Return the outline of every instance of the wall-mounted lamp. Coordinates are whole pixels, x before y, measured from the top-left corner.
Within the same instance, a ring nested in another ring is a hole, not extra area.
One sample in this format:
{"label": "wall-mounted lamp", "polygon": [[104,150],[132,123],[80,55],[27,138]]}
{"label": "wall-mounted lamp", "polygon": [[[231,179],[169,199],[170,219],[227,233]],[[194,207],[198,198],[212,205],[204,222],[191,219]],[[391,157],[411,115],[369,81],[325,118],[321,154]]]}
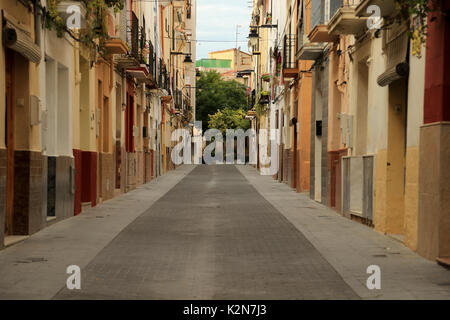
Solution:
{"label": "wall-mounted lamp", "polygon": [[249,38],[249,42],[251,46],[256,46],[258,43],[259,37],[258,32],[256,28],[252,28],[250,33],[248,37]]}
{"label": "wall-mounted lamp", "polygon": [[190,54],[186,54],[184,61],[185,64],[192,64],[193,62]]}

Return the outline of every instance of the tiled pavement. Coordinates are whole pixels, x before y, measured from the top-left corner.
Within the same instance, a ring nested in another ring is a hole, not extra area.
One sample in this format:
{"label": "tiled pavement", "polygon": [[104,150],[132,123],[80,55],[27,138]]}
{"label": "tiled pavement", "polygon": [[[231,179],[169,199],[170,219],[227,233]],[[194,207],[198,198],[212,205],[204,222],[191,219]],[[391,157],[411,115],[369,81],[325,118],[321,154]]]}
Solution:
{"label": "tiled pavement", "polygon": [[101,298],[124,299],[323,299],[354,299],[358,297],[331,266],[300,232],[253,188],[234,166],[199,166],[189,175],[120,233],[82,272],[82,290],[72,291],[64,289],[56,295],[55,299],[96,299]]}
{"label": "tiled pavement", "polygon": [[[426,260],[407,248],[397,240],[376,232],[371,228],[343,217],[331,209],[309,199],[309,194],[298,194],[285,184],[276,182],[270,177],[259,175],[256,170],[248,166],[238,166],[237,168],[258,191],[268,201],[296,227],[318,250],[359,296],[364,299],[450,299],[450,270],[446,269],[435,262]],[[367,290],[366,283],[368,276],[367,267],[375,264],[381,268],[381,290]]]}
{"label": "tiled pavement", "polygon": [[[304,299],[411,298],[450,299],[450,271],[419,257],[396,241],[340,216],[333,211],[308,199],[306,195],[296,193],[267,177],[260,176],[253,168],[245,166],[199,166],[192,170],[190,166],[182,167],[137,190],[102,204],[77,217],[56,224],[32,236],[24,242],[0,252],[0,298],[50,299]],[[382,270],[382,290],[369,291],[365,286],[367,265],[378,264]],[[67,291],[65,268],[71,264],[78,264],[82,269],[81,290]]]}
{"label": "tiled pavement", "polygon": [[80,215],[54,224],[31,236],[25,241],[0,251],[0,299],[51,299],[66,283],[67,276],[66,268],[71,265],[77,265],[82,269],[126,226],[134,220],[174,186],[193,169],[193,166],[183,166],[137,189],[108,201],[88,210]]}

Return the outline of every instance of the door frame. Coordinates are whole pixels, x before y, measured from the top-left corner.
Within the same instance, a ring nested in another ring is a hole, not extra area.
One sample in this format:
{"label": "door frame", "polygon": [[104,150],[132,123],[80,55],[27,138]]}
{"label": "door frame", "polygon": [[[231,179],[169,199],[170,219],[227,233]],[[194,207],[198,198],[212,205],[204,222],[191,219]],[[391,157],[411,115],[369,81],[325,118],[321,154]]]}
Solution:
{"label": "door frame", "polygon": [[11,50],[7,49],[5,51],[5,89],[6,115],[5,117],[6,135],[5,139],[7,152],[6,194],[5,213],[5,235],[14,235],[14,150],[15,148],[14,133],[15,128],[14,123],[15,119],[14,108],[15,108],[14,101],[14,54]]}

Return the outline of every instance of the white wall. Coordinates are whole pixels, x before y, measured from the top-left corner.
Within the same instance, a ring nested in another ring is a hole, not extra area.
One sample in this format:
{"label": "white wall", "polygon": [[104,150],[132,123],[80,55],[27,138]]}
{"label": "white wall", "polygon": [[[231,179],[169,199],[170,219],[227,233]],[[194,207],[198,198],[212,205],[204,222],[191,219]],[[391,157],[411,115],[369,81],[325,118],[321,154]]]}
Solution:
{"label": "white wall", "polygon": [[45,29],[43,29],[41,37],[42,41],[42,52],[43,60],[40,65],[39,76],[42,110],[47,112],[47,130],[42,130],[41,134],[47,134],[41,140],[47,147],[43,150],[46,155],[56,156],[60,155],[69,156],[73,156],[72,147],[72,113],[74,77],[74,51],[71,39],[66,35],[62,38],[57,37],[56,32]]}
{"label": "white wall", "polygon": [[[354,60],[350,65],[349,70],[350,74],[349,85],[349,109],[350,115],[354,115],[353,132],[352,136],[354,146],[357,138],[357,116],[358,103],[357,99],[358,93],[358,62],[365,63],[368,67],[368,96],[366,149],[364,154],[374,154],[379,150],[387,149],[387,135],[388,87],[382,87],[377,84],[377,77],[385,71],[385,62],[386,58],[382,50],[382,38],[369,41],[358,47],[352,55]],[[354,148],[351,155],[355,155]]]}
{"label": "white wall", "polygon": [[420,128],[423,124],[424,101],[425,75],[425,63],[426,47],[422,46],[422,57],[420,58],[410,55],[410,71],[408,87],[407,135],[407,147],[415,147],[419,146],[419,142]]}

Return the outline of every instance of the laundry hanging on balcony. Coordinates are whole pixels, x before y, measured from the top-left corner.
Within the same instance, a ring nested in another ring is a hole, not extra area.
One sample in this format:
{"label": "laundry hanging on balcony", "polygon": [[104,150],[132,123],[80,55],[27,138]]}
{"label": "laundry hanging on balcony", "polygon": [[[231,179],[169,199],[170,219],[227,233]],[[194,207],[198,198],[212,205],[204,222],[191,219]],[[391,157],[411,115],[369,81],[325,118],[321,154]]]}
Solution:
{"label": "laundry hanging on balcony", "polygon": [[387,66],[385,71],[378,77],[377,81],[379,85],[383,87],[388,85],[397,80],[408,76],[409,72],[409,66],[407,57],[408,55],[408,46],[409,40],[408,33],[403,28],[403,31],[398,31],[399,29],[395,30],[387,30],[386,53],[387,51]]}

